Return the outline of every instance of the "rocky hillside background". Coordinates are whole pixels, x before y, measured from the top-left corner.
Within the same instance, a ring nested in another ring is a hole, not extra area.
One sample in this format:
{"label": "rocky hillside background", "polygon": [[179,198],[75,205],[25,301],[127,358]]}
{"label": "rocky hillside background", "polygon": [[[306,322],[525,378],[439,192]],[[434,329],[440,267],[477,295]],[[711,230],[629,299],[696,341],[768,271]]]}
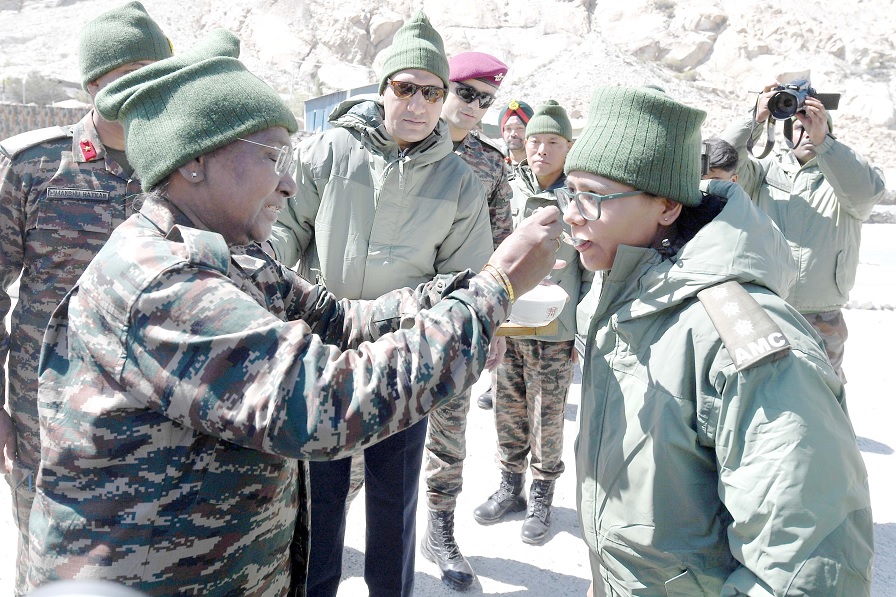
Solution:
{"label": "rocky hillside background", "polygon": [[[304,98],[376,81],[382,54],[398,27],[421,7],[443,35],[448,55],[473,49],[498,55],[511,67],[498,99],[521,98],[534,105],[552,97],[564,105],[577,125],[585,123],[592,88],[599,84],[656,84],[684,102],[704,108],[709,114],[705,126],[707,136],[721,131],[736,112],[746,109],[754,92],[783,73],[808,70],[817,91],[842,93],[840,108],[834,115],[836,134],[887,171],[890,188],[896,187],[896,8],[893,0],[804,0],[800,2],[746,2],[742,0],[355,0],[351,2],[328,0],[143,0],[144,5],[169,35],[176,51],[190,47],[205,31],[219,26],[232,30],[243,39],[242,57],[249,67],[285,95],[299,111]],[[6,80],[37,72],[50,79],[77,81],[77,31],[94,14],[121,4],[121,0],[0,0],[0,77]]]}

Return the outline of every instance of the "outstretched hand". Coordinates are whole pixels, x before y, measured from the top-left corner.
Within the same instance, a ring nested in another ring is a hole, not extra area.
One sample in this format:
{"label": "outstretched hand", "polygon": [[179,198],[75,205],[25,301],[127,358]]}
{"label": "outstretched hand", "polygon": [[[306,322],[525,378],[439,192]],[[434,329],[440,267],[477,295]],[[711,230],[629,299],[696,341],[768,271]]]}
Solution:
{"label": "outstretched hand", "polygon": [[517,227],[515,231],[496,249],[488,262],[504,271],[513,286],[516,296],[520,296],[535,287],[550,273],[551,269],[565,266],[565,261],[556,259],[556,253],[559,247],[561,233],[563,229],[560,210],[553,206],[537,209]]}

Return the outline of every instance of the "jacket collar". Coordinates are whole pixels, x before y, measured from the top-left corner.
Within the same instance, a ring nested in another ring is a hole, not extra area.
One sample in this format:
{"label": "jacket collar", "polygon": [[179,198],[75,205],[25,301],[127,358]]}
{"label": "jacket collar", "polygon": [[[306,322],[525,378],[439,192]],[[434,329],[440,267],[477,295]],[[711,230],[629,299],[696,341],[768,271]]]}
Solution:
{"label": "jacket collar", "polygon": [[453,146],[446,122],[440,119],[432,133],[409,149],[403,152],[386,130],[384,119],[384,108],[378,96],[358,96],[341,102],[330,114],[329,121],[334,127],[348,129],[356,132],[370,152],[380,155],[390,161],[398,158],[424,163],[433,163],[453,152]]}
{"label": "jacket collar", "polygon": [[561,173],[557,180],[547,189],[541,189],[536,175],[532,172],[531,168],[528,164],[527,160],[524,160],[516,166],[517,182],[526,189],[530,196],[541,196],[554,200],[553,190],[564,186],[566,178],[565,173]]}
{"label": "jacket collar", "polygon": [[619,320],[634,319],[664,310],[696,297],[697,292],[728,280],[755,284],[765,287],[781,296],[786,296],[796,279],[797,271],[789,246],[781,233],[764,212],[756,208],[738,185],[722,181],[704,181],[703,190],[722,199],[725,205],[719,214],[702,228],[671,258],[665,259],[654,249],[620,245],[612,267],[605,279],[596,315],[606,312],[616,312]]}

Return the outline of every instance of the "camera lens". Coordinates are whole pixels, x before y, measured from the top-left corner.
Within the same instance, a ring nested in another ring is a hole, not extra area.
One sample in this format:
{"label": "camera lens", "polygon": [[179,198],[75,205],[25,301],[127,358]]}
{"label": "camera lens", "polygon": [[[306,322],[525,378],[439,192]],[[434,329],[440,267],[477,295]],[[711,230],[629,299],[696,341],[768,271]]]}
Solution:
{"label": "camera lens", "polygon": [[792,117],[798,110],[800,103],[795,95],[787,91],[782,91],[773,95],[769,100],[768,107],[773,118],[780,120]]}

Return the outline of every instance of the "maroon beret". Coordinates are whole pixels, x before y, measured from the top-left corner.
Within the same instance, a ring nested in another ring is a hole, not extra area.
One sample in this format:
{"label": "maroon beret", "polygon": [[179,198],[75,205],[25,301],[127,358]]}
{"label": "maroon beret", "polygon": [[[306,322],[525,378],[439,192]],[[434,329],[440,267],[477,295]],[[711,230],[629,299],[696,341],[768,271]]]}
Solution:
{"label": "maroon beret", "polygon": [[449,59],[450,81],[460,81],[474,79],[482,81],[497,88],[505,77],[508,69],[507,65],[495,57],[486,53],[470,51],[459,54]]}

